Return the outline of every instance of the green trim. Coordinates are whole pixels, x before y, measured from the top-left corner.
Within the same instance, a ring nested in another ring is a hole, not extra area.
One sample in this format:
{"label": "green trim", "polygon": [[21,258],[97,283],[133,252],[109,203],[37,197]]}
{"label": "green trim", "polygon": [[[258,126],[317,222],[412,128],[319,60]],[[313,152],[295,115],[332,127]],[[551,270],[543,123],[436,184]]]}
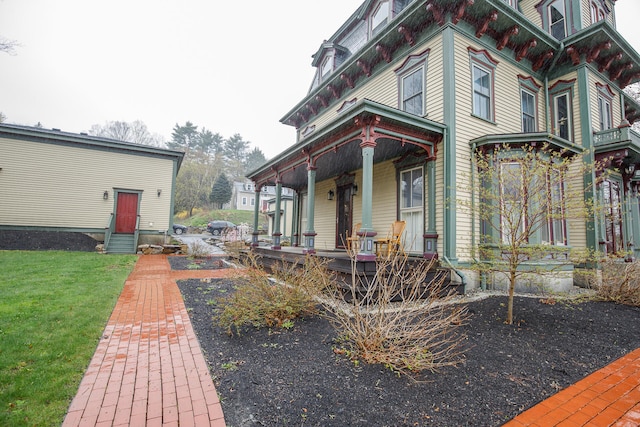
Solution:
{"label": "green trim", "polygon": [[552,134],[544,132],[539,132],[535,133],[502,134],[486,135],[469,141],[469,145],[480,147],[487,145],[500,145],[504,144],[515,145],[522,145],[529,144],[533,142],[540,142],[547,143],[552,147],[559,150],[564,150],[574,154],[583,154],[584,148],[564,139]]}
{"label": "green trim", "polygon": [[[593,147],[592,127],[590,109],[590,97],[588,72],[587,67],[583,66],[577,69],[577,78],[579,105],[578,118],[580,125],[582,140],[582,146],[586,150],[583,155],[583,160],[586,164],[593,165],[595,162],[595,153]],[[598,245],[599,239],[597,226],[595,226],[598,222],[595,215],[586,222],[586,236],[587,248],[594,251],[599,249]],[[593,187],[596,181],[595,172],[594,168],[590,168],[590,171],[584,174],[585,201],[596,197],[596,189]],[[570,233],[567,232],[568,244],[571,244]]]}
{"label": "green trim", "polygon": [[444,210],[443,214],[444,226],[443,254],[454,263],[457,262],[456,253],[456,242],[457,238],[456,225],[456,213],[457,205],[455,201],[457,195],[455,187],[457,183],[456,178],[456,109],[455,102],[456,98],[455,77],[455,34],[452,26],[448,26],[442,31],[443,45],[443,88],[444,98],[443,121],[451,126],[443,139],[444,171]]}

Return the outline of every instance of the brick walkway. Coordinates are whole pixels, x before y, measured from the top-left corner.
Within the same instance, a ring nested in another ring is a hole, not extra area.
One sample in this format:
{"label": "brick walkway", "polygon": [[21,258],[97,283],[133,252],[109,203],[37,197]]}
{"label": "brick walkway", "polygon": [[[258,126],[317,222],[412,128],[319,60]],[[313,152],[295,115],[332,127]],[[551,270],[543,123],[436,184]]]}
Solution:
{"label": "brick walkway", "polygon": [[187,278],[222,277],[225,270],[189,271],[172,271],[165,255],[145,255],[139,257],[134,269],[128,278],[96,350],[63,423],[63,427],[82,426],[225,426],[221,406],[204,358],[175,280]]}
{"label": "brick walkway", "polygon": [[537,426],[543,427],[560,426],[605,426],[636,427],[640,426],[640,349],[637,349],[573,385],[570,386],[517,416],[504,426],[508,427]]}

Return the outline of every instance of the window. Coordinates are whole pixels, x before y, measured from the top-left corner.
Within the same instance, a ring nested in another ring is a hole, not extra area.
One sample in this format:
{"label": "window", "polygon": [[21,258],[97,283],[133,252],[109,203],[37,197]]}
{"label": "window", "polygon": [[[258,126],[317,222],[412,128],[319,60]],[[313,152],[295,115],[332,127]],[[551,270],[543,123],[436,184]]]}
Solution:
{"label": "window", "polygon": [[400,67],[395,70],[398,80],[398,108],[409,113],[421,116],[426,115],[425,108],[425,97],[426,61],[430,52],[428,49],[418,54],[409,56]]}
{"label": "window", "polygon": [[610,101],[605,99],[601,96],[598,96],[598,104],[600,124],[600,131],[611,129],[612,127],[612,122],[611,105]]}
{"label": "window", "polygon": [[558,170],[551,169],[547,177],[547,193],[545,209],[547,213],[547,217],[546,226],[542,226],[542,242],[554,245],[566,245],[566,230],[564,206],[564,183],[563,174]]}
{"label": "window", "polygon": [[492,102],[491,81],[491,74],[488,70],[483,69],[476,65],[472,65],[473,73],[473,114],[481,118],[488,120],[492,120],[491,109]]}
{"label": "window", "polygon": [[605,207],[604,220],[606,242],[605,242],[607,254],[613,254],[618,253],[624,249],[623,236],[623,231],[621,197],[621,184],[617,181],[608,179],[602,182],[603,202]]}
{"label": "window", "polygon": [[255,206],[255,198],[253,197],[251,198],[250,199],[250,206]]}
{"label": "window", "polygon": [[373,14],[371,16],[371,38],[377,34],[387,25],[389,18],[389,4],[388,0],[383,2],[379,3]]}
{"label": "window", "polygon": [[552,36],[559,40],[566,38],[566,20],[565,7],[564,0],[554,0],[548,7],[549,31]]}
{"label": "window", "polygon": [[524,89],[521,89],[521,102],[522,124],[522,133],[528,133],[537,132],[536,107],[536,95]]}
{"label": "window", "polygon": [[323,81],[325,79],[327,75],[331,73],[333,69],[333,58],[334,57],[330,56],[326,58],[322,64],[321,71],[321,77]]}
{"label": "window", "polygon": [[554,110],[554,133],[562,138],[569,140],[571,136],[571,117],[570,110],[569,93],[565,92],[553,98]]}
{"label": "window", "polygon": [[423,177],[423,166],[412,168],[400,171],[400,219],[406,221],[405,234],[404,238],[405,244],[405,249],[409,252],[422,252],[423,248],[424,218],[424,197],[425,191]]}
{"label": "window", "polygon": [[247,197],[242,197],[242,205],[245,206],[247,205]]}
{"label": "window", "polygon": [[504,0],[502,1],[506,3],[515,9],[517,9],[517,0]]}
{"label": "window", "polygon": [[498,63],[489,55],[487,51],[482,50],[478,51],[470,47],[468,48],[471,64],[472,90],[472,115],[490,121],[494,121],[495,116],[494,111],[494,79],[495,69]]}
{"label": "window", "polygon": [[[540,176],[537,172],[529,174],[524,170],[522,162],[514,161],[502,161],[500,165],[501,235],[502,242],[506,244],[512,239],[527,238],[537,236],[539,230],[541,242],[552,245],[566,245],[566,230],[564,202],[564,173],[550,165]],[[541,190],[539,194],[528,194],[533,189],[525,187],[532,184],[536,191]],[[536,184],[541,177],[544,181],[540,185]]]}
{"label": "window", "polygon": [[526,193],[522,187],[522,182],[521,165],[517,162],[509,162],[505,161],[500,164],[500,175],[501,227],[502,242],[506,244],[512,239],[516,239],[520,237],[525,229],[526,220],[525,213],[527,205],[526,200]]}
{"label": "window", "polygon": [[598,107],[600,127],[601,131],[607,130],[612,128],[613,121],[612,116],[612,107],[614,95],[614,92],[610,89],[608,85],[604,85],[596,82],[598,93]]}
{"label": "window", "polygon": [[402,95],[402,110],[412,114],[422,116],[424,103],[423,98],[424,84],[424,70],[422,67],[401,78],[402,83],[402,87],[401,91]]}
{"label": "window", "polygon": [[597,0],[592,0],[590,4],[591,18],[591,23],[593,24],[605,19],[607,13],[604,6],[601,1]]}

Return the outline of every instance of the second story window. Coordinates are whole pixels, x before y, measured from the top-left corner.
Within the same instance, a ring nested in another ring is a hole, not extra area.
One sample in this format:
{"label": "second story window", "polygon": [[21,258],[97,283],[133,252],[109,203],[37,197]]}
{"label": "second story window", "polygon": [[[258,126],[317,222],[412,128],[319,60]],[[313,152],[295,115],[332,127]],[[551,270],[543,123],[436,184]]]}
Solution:
{"label": "second story window", "polygon": [[515,9],[517,9],[517,0],[504,0],[502,1],[506,3]]}
{"label": "second story window", "polygon": [[390,12],[389,1],[384,1],[379,3],[374,11],[371,16],[371,37],[372,37],[379,33],[387,24],[390,18]]}
{"label": "second story window", "polygon": [[473,114],[481,118],[488,120],[492,120],[491,109],[492,101],[491,78],[491,73],[488,71],[474,64],[472,67],[473,71]]}
{"label": "second story window", "polygon": [[570,140],[571,118],[569,96],[569,92],[565,92],[558,95],[554,96],[553,100],[554,112],[554,133],[562,138],[566,140]]}
{"label": "second story window", "polygon": [[613,120],[612,107],[614,94],[608,86],[597,83],[596,84],[598,92],[598,108],[600,128],[601,131],[607,130],[613,128]]}
{"label": "second story window", "polygon": [[402,66],[395,70],[398,80],[398,96],[399,109],[406,112],[417,115],[422,116],[426,115],[425,98],[427,60],[429,53],[428,49],[419,54],[409,56]]}
{"label": "second story window", "polygon": [[469,47],[468,49],[470,57],[472,80],[472,115],[491,122],[495,121],[494,100],[494,88],[495,70],[498,63],[485,50],[479,50]]}
{"label": "second story window", "polygon": [[522,133],[528,133],[537,132],[536,111],[536,95],[527,90],[521,87],[521,102],[522,124]]}
{"label": "second story window", "polygon": [[552,36],[559,40],[563,39],[567,36],[566,29],[566,17],[564,0],[554,0],[548,7],[549,31]]}
{"label": "second story window", "polygon": [[424,103],[423,98],[424,89],[423,85],[424,79],[424,69],[421,67],[402,78],[402,109],[407,112],[421,116],[423,115],[423,107]]}

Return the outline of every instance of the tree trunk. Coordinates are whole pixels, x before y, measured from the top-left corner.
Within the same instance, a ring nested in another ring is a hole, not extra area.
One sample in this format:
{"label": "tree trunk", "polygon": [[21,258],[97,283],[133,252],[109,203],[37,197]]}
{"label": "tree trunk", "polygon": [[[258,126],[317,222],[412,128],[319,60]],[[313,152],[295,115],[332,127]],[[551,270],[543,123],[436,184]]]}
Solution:
{"label": "tree trunk", "polygon": [[516,277],[515,271],[511,270],[510,273],[509,289],[508,302],[507,318],[506,323],[510,325],[513,324],[513,308],[514,296]]}

